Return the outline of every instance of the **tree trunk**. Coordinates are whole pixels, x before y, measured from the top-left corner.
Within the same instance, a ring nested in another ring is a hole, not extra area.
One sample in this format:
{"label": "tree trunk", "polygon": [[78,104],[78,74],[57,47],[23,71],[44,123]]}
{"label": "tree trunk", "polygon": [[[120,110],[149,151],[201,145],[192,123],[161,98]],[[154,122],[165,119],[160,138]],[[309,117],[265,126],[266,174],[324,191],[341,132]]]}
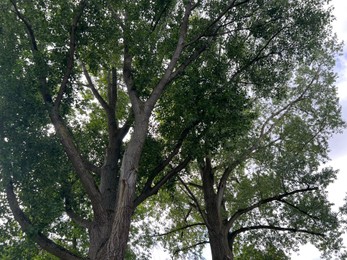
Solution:
{"label": "tree trunk", "polygon": [[228,239],[227,232],[219,231],[211,229],[208,233],[209,233],[209,238],[212,256],[212,260],[232,260],[234,259],[233,254],[228,244]]}
{"label": "tree trunk", "polygon": [[120,176],[118,186],[117,200],[115,210],[115,216],[113,222],[112,229],[108,243],[107,250],[107,260],[120,260],[124,259],[128,241],[131,221],[131,219],[134,209],[134,204],[136,185],[137,172],[141,154],[147,133],[148,123],[148,119],[145,117],[139,118],[135,121],[134,132],[124,154],[120,171]]}
{"label": "tree trunk", "polygon": [[222,208],[219,202],[218,197],[215,191],[214,186],[214,175],[212,166],[210,158],[205,158],[205,164],[203,168],[201,168],[201,175],[203,183],[203,189],[205,205],[206,214],[205,219],[207,225],[211,250],[213,260],[233,260],[233,255],[232,250],[229,246],[228,239],[228,230],[225,224],[225,219],[223,222],[222,212]]}
{"label": "tree trunk", "polygon": [[107,255],[107,244],[111,231],[112,223],[110,220],[108,223],[103,221],[95,221],[90,228],[89,233],[90,245],[88,254],[88,258],[94,260],[104,260],[106,255]]}

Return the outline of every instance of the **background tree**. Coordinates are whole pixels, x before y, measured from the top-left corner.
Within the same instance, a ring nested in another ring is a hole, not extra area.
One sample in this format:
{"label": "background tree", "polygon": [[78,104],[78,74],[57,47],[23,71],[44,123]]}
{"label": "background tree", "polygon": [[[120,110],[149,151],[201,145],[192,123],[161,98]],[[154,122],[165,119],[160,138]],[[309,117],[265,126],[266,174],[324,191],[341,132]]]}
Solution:
{"label": "background tree", "polygon": [[[321,1],[253,1],[247,0],[215,1],[128,1],[120,3],[109,1],[11,1],[1,1],[1,46],[0,53],[1,85],[1,139],[1,184],[6,194],[7,202],[2,201],[5,210],[10,210],[26,236],[51,254],[64,259],[81,259],[87,256],[91,259],[123,259],[126,251],[132,215],[143,214],[142,203],[155,194],[164,186],[173,189],[173,178],[195,159],[202,168],[208,166],[206,156],[216,154],[226,145],[234,146],[248,136],[263,106],[255,107],[253,102],[264,99],[264,107],[270,99],[284,100],[291,87],[287,84],[292,70],[300,63],[311,64],[317,55],[331,57],[331,52],[336,51],[336,41],[330,37],[330,11],[325,9]],[[247,142],[238,148],[226,150],[242,153],[247,146]],[[333,113],[336,103],[331,103]]]}

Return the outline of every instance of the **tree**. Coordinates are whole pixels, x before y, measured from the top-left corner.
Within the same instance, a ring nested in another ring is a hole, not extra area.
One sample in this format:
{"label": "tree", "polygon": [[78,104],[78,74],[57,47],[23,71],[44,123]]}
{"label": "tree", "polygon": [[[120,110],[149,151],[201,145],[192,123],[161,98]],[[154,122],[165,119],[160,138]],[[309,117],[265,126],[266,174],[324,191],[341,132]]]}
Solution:
{"label": "tree", "polygon": [[[109,1],[21,1],[11,0],[1,2],[1,49],[0,54],[1,86],[1,182],[7,196],[7,205],[26,236],[54,256],[65,259],[83,259],[87,254],[89,259],[121,259],[125,258],[132,218],[140,206],[163,187],[172,187],[173,180],[192,160],[201,163],[207,151],[218,152],[226,142],[232,144],[248,134],[256,117],[249,94],[259,99],[279,96],[282,101],[288,88],[289,72],[302,63],[311,65],[316,55],[329,56],[337,49],[336,41],[329,34],[330,12],[318,1],[246,1],[127,1],[122,3]],[[231,127],[226,118],[234,123]],[[202,147],[191,146],[197,143]]]}

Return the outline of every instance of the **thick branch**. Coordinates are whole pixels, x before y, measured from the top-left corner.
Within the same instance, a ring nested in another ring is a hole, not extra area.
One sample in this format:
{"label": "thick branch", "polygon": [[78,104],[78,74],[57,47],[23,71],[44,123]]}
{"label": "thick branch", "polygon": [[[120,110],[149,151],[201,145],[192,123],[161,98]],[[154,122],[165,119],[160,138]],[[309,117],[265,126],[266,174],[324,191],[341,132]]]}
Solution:
{"label": "thick branch", "polygon": [[178,41],[176,47],[176,48],[165,72],[161,79],[157,85],[153,90],[149,98],[146,103],[146,114],[150,113],[163,91],[166,85],[169,83],[171,75],[181,55],[182,51],[184,47],[184,43],[186,38],[188,29],[189,19],[192,9],[191,1],[188,1],[186,5],[185,12],[180,29]]}
{"label": "thick branch", "polygon": [[229,219],[227,223],[227,227],[229,230],[235,221],[237,219],[242,215],[251,211],[256,208],[260,207],[260,206],[273,201],[278,201],[284,198],[295,194],[300,193],[316,190],[318,190],[317,186],[312,188],[310,187],[302,189],[301,189],[288,192],[271,197],[264,199],[263,199],[252,205],[248,207],[241,209],[237,210]]}
{"label": "thick branch", "polygon": [[[41,73],[38,76],[40,84],[40,92],[48,110],[50,118],[59,137],[66,153],[81,181],[90,199],[95,210],[99,212],[102,212],[100,201],[100,195],[93,179],[88,170],[89,167],[86,166],[85,161],[80,154],[67,127],[58,112],[58,107],[60,102],[58,97],[55,103],[54,107],[52,107],[52,98],[47,83],[46,76]],[[35,64],[38,68],[38,70],[42,70],[45,64],[38,49],[37,43],[33,29],[30,23],[18,9],[14,0],[12,2],[16,14],[20,20],[24,23],[26,29],[31,43],[31,47],[34,58]],[[79,10],[76,15],[73,22],[73,29],[72,33],[74,34],[76,29],[77,23],[81,15],[85,5],[84,0],[80,2]],[[60,90],[63,94],[65,86],[63,81]],[[68,67],[64,77],[70,77],[65,75],[72,73]],[[74,42],[74,37],[71,33],[71,41]],[[74,47],[71,46],[73,50],[74,53]]]}
{"label": "thick branch", "polygon": [[115,68],[113,66],[108,76],[108,102],[109,106],[112,110],[117,111],[117,72]]}
{"label": "thick branch", "polygon": [[79,260],[83,259],[49,239],[41,233],[36,231],[29,219],[24,213],[19,206],[16,196],[14,192],[12,182],[9,182],[6,187],[6,193],[8,202],[15,219],[19,224],[24,232],[35,242],[42,248],[48,252],[56,256],[61,259],[72,260]]}

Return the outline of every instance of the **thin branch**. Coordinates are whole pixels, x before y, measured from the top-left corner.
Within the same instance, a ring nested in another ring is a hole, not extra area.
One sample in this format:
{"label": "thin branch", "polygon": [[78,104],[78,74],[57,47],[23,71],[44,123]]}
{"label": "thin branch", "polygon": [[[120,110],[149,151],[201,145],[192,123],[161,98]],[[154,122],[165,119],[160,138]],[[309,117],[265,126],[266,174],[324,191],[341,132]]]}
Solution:
{"label": "thin branch", "polygon": [[40,232],[36,231],[34,227],[29,219],[25,214],[20,207],[13,189],[13,185],[11,181],[9,181],[6,187],[6,193],[8,202],[15,219],[19,224],[24,232],[35,242],[42,248],[48,252],[56,256],[61,259],[72,260],[82,260],[82,258],[76,255],[65,248],[57,244],[53,241],[49,239]]}
{"label": "thin branch", "polygon": [[251,211],[256,208],[260,207],[260,206],[268,203],[273,201],[277,201],[295,194],[300,193],[317,190],[319,189],[316,187],[310,188],[312,187],[307,187],[307,188],[295,190],[290,192],[288,192],[271,197],[264,199],[263,199],[252,205],[248,207],[241,209],[237,210],[229,219],[227,223],[227,228],[230,229],[232,225],[235,221],[237,219],[242,215],[247,213]]}
{"label": "thin branch", "polygon": [[210,243],[209,241],[205,240],[206,241],[202,241],[192,245],[185,247],[176,249],[173,253],[175,255],[182,251],[186,251],[192,248],[197,247],[197,246],[206,244]]}
{"label": "thin branch", "polygon": [[316,220],[319,221],[320,219],[321,218],[312,215],[305,211],[301,209],[297,206],[291,203],[286,200],[282,199],[279,199],[278,201],[288,205],[289,206],[295,209],[301,213],[316,221]]}
{"label": "thin branch", "polygon": [[107,114],[108,113],[110,112],[110,108],[106,101],[104,100],[98,91],[95,87],[95,86],[87,69],[85,65],[82,62],[82,66],[83,72],[87,80],[88,84],[88,86],[91,90],[94,96],[98,101],[102,107],[103,107]]}
{"label": "thin branch", "polygon": [[191,126],[188,127],[183,130],[172,151],[167,157],[165,160],[164,160],[158,165],[156,167],[152,172],[150,176],[147,180],[141,193],[143,193],[150,189],[153,183],[153,181],[158,174],[167,167],[172,160],[178,153],[185,139],[194,126],[196,126],[198,122],[194,122]]}
{"label": "thin branch", "polygon": [[[135,117],[139,115],[141,113],[142,107],[142,103],[144,103],[140,100],[136,91],[133,75],[132,70],[132,61],[133,57],[131,53],[130,54],[129,40],[128,38],[124,36],[124,49],[123,70],[123,76],[128,92],[129,96],[135,116]],[[127,18],[127,14],[125,14],[125,22],[127,22],[128,16]],[[126,33],[123,28],[124,34],[125,35],[127,34]]]}
{"label": "thin branch", "polygon": [[91,227],[92,223],[92,222],[86,219],[85,219],[72,210],[71,204],[69,190],[65,197],[65,210],[67,214],[75,223],[84,228],[88,229]]}
{"label": "thin branch", "polygon": [[[247,149],[240,155],[238,159],[234,160],[225,170],[220,180],[218,187],[218,202],[221,203],[224,193],[226,187],[226,183],[232,171],[246,159],[250,155],[260,146],[261,140],[271,133],[271,132],[277,124],[275,121],[265,132],[265,129],[269,122],[279,115],[282,114],[277,121],[285,116],[290,108],[294,106],[297,103],[301,101],[305,98],[305,95],[317,78],[319,70],[317,72],[310,82],[308,84],[302,93],[295,99],[290,102],[286,105],[271,114],[265,121],[261,128],[259,136],[255,142],[256,144]],[[280,139],[275,139],[266,145],[269,146]]]}
{"label": "thin branch", "polygon": [[77,10],[72,22],[70,36],[69,51],[66,70],[61,83],[58,93],[57,97],[54,104],[54,109],[57,111],[60,105],[67,87],[68,82],[72,72],[74,64],[74,60],[76,45],[76,34],[78,23],[82,16],[84,8],[85,8],[87,4],[85,0],[82,0],[77,8]]}
{"label": "thin branch", "polygon": [[286,112],[297,103],[305,99],[305,95],[309,89],[317,79],[319,71],[317,71],[317,72],[301,94],[295,99],[290,102],[279,110],[273,112],[265,121],[261,128],[259,138],[261,138],[266,135],[270,133],[276,124],[274,123],[270,126],[268,130],[265,133],[265,129],[266,125],[276,117],[282,113],[282,116],[278,118],[278,120],[282,118],[286,113],[284,113],[282,112]]}
{"label": "thin branch", "polygon": [[171,179],[187,166],[191,159],[192,158],[188,157],[183,161],[176,167],[170,171],[164,176],[152,187],[151,186],[144,188],[140,195],[135,199],[134,203],[135,207],[136,207],[146,199],[151,196],[157,193],[162,186],[164,185]]}
{"label": "thin branch", "polygon": [[243,232],[254,230],[264,229],[280,231],[287,231],[297,233],[303,233],[316,236],[325,237],[325,235],[321,233],[307,230],[305,229],[300,229],[285,227],[281,227],[269,225],[256,225],[258,226],[253,226],[241,228],[234,231],[229,234],[229,239],[232,241],[234,241],[235,237],[239,234]]}
{"label": "thin branch", "polygon": [[199,212],[204,221],[205,224],[206,222],[206,227],[207,225],[209,229],[209,222],[207,220],[206,214],[201,207],[198,200],[185,182],[178,176],[179,181],[181,182],[184,187],[187,194],[193,201]]}
{"label": "thin branch", "polygon": [[206,226],[206,224],[201,222],[202,223],[196,223],[185,225],[185,226],[174,229],[167,232],[153,235],[150,237],[159,237],[164,236],[177,232],[193,227],[198,226]]}

